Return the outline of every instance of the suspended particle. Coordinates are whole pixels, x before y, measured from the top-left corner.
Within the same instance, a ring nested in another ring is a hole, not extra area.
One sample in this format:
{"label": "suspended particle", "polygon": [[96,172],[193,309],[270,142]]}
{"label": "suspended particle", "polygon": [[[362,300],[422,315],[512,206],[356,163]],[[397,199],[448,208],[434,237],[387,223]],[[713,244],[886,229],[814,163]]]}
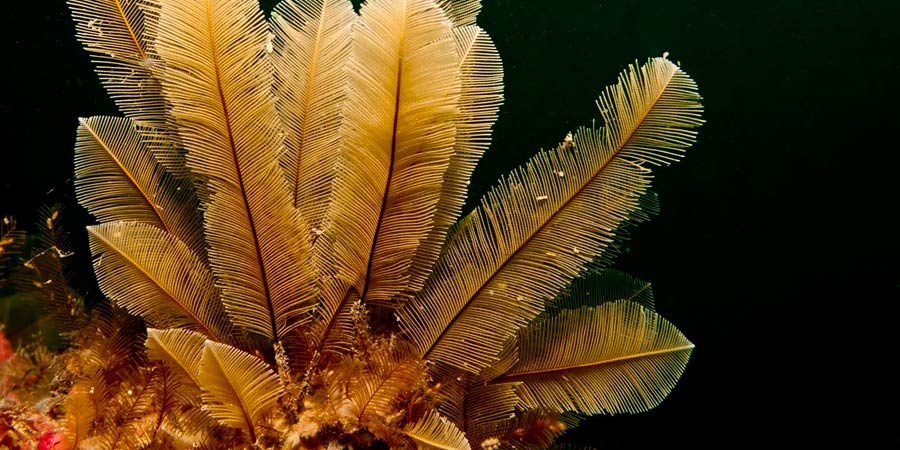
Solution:
{"label": "suspended particle", "polygon": [[546,195],[542,195],[535,197],[535,201],[538,202],[542,202],[548,200],[548,196]]}
{"label": "suspended particle", "polygon": [[93,31],[100,37],[104,37],[104,34],[101,27],[96,25],[99,21],[95,19],[92,19],[92,20],[88,22],[88,27]]}
{"label": "suspended particle", "polygon": [[568,132],[563,141],[562,145],[562,149],[565,150],[570,150],[575,148],[575,145],[573,136],[572,131]]}
{"label": "suspended particle", "polygon": [[268,32],[265,44],[265,49],[266,53],[272,53],[273,51],[273,39],[275,38],[275,34],[271,32]]}
{"label": "suspended particle", "polygon": [[495,450],[499,449],[501,444],[500,440],[496,437],[491,437],[484,440],[479,446],[484,450]]}

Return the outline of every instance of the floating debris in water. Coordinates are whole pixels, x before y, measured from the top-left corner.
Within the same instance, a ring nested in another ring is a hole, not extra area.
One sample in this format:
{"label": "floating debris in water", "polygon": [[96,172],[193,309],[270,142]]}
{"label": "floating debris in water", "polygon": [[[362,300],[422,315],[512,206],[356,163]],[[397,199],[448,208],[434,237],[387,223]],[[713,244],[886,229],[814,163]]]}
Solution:
{"label": "floating debris in water", "polygon": [[566,150],[567,149],[574,149],[575,145],[573,136],[572,131],[568,132],[563,141],[562,148],[562,149]]}
{"label": "floating debris in water", "polygon": [[274,48],[273,47],[273,39],[275,38],[275,34],[271,32],[268,32],[265,44],[265,49],[266,53],[272,53]]}

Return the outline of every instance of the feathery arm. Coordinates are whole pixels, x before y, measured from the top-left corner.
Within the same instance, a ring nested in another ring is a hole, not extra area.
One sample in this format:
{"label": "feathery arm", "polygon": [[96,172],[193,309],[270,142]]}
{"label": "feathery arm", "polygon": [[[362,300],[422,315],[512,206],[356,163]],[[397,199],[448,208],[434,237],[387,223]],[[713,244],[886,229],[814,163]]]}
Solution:
{"label": "feathery arm", "polygon": [[675,162],[696,137],[693,129],[701,124],[699,97],[694,82],[673,63],[658,57],[639,68],[632,67],[621,75],[619,84],[606,90],[598,103],[607,127],[599,130],[581,129],[575,136],[573,149],[566,146],[537,155],[524,167],[512,173],[487,195],[480,208],[462,222],[421,293],[397,312],[401,326],[426,357],[476,374],[491,363],[503,347],[503,343],[542,311],[546,303],[590,262],[603,259],[617,229],[634,215],[650,182],[649,166]]}
{"label": "feathery arm", "polygon": [[236,324],[275,340],[304,323],[312,304],[315,269],[311,258],[309,228],[293,207],[290,192],[276,160],[282,146],[281,128],[271,91],[272,69],[266,58],[267,26],[256,1],[248,0],[214,0],[192,1],[160,0],[157,50],[166,64],[165,91],[187,152],[187,165],[205,186],[208,195],[204,199],[206,236],[209,247],[209,260],[227,310]]}

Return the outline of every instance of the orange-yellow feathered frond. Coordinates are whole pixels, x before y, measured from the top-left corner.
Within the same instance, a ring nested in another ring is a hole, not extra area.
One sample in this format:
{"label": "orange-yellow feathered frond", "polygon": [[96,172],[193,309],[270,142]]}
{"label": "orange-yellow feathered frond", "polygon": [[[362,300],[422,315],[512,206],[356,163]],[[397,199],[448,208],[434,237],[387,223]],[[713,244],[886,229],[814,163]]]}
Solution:
{"label": "orange-yellow feathered frond", "polygon": [[261,421],[276,405],[278,399],[284,392],[277,375],[262,361],[254,356],[224,344],[206,341],[199,367],[198,381],[202,390],[201,396],[204,410],[222,424],[241,429],[250,436],[250,441],[254,443],[260,431]]}
{"label": "orange-yellow feathered frond", "polygon": [[490,144],[492,127],[498,116],[499,108],[503,100],[503,71],[502,62],[489,35],[476,24],[454,28],[453,33],[459,60],[458,68],[461,79],[461,93],[459,103],[459,113],[456,123],[457,130],[454,152],[444,176],[441,195],[437,208],[433,227],[421,244],[412,261],[409,291],[418,291],[430,273],[444,243],[448,229],[458,219],[467,196],[469,180],[477,163]]}
{"label": "orange-yellow feathered frond", "polygon": [[81,119],[78,127],[75,154],[76,193],[79,203],[101,222],[123,220],[147,223],[172,234],[185,243],[196,253],[205,256],[205,246],[202,227],[193,188],[186,180],[177,179],[167,172],[150,151],[132,119],[100,116]]}
{"label": "orange-yellow feathered frond", "polygon": [[607,89],[598,103],[607,128],[578,130],[572,143],[538,154],[530,162],[507,177],[482,200],[481,206],[461,223],[422,291],[399,311],[400,326],[426,357],[476,374],[495,360],[507,340],[543,310],[546,302],[593,261],[602,261],[617,229],[635,214],[651,179],[648,166],[676,161],[694,139],[701,109],[695,83],[674,64],[660,57],[640,67],[631,67],[620,76],[620,83]]}
{"label": "orange-yellow feathered frond", "polygon": [[[205,335],[185,329],[160,329],[148,328],[147,333],[146,347],[148,352],[148,356],[165,364],[176,378],[180,380],[183,387],[193,392],[198,391],[200,387],[199,372],[200,362],[203,355],[203,345],[207,339]],[[196,398],[198,405],[200,398]]]}
{"label": "orange-yellow feathered frond", "polygon": [[459,27],[474,24],[477,16],[481,9],[481,0],[438,0],[438,4],[444,9],[453,22],[455,26]]}
{"label": "orange-yellow feathered frond", "polygon": [[430,412],[415,423],[409,425],[402,431],[414,441],[418,449],[426,450],[470,450],[471,447],[464,433],[448,419],[435,412]]}
{"label": "orange-yellow feathered frond", "polygon": [[283,145],[281,129],[271,88],[273,74],[267,55],[267,26],[256,0],[215,0],[193,1],[160,0],[156,48],[165,63],[165,94],[172,108],[181,140],[187,151],[187,164],[209,195],[204,199],[206,239],[209,247],[209,260],[225,305],[235,324],[272,339],[278,339],[303,324],[313,303],[315,271],[311,256],[309,227],[293,206],[292,197],[277,161]]}
{"label": "orange-yellow feathered frond", "polygon": [[231,325],[219,300],[212,276],[202,260],[177,238],[153,226],[141,223],[121,221],[88,227],[95,272],[101,289],[110,301],[134,314],[143,316],[151,326],[161,327],[184,328],[203,333],[211,339],[228,342],[231,336]]}
{"label": "orange-yellow feathered frond", "polygon": [[398,401],[401,397],[422,387],[424,383],[424,363],[407,343],[384,340],[374,344],[362,362],[347,357],[343,365],[347,370],[337,372],[338,376],[329,381],[329,395],[335,410],[351,423],[358,423],[366,426],[377,422],[394,413]]}
{"label": "orange-yellow feathered frond", "polygon": [[559,411],[576,411],[589,414],[639,413],[655,407],[665,398],[677,382],[685,368],[694,345],[689,341],[670,323],[652,311],[632,302],[621,301],[573,310],[564,310],[554,317],[523,329],[517,336],[518,362],[493,382],[520,382],[517,392],[523,403],[532,408],[547,408]]}
{"label": "orange-yellow feathered frond", "polygon": [[477,446],[487,439],[499,429],[504,429],[510,424],[520,401],[516,395],[514,389],[517,383],[509,383],[487,384],[480,380],[471,380],[466,377],[458,377],[464,380],[460,385],[457,393],[439,404],[438,411],[464,431],[469,441]]}
{"label": "orange-yellow feathered frond", "polygon": [[275,69],[274,91],[277,96],[277,107],[285,129],[285,150],[280,159],[291,188],[295,206],[299,208],[310,226],[319,231],[330,197],[336,162],[341,143],[341,110],[347,97],[347,66],[349,58],[351,28],[357,17],[349,0],[291,0],[279,3],[273,11],[271,21],[274,34],[272,58]]}
{"label": "orange-yellow feathered frond", "polygon": [[162,90],[160,78],[163,68],[153,45],[158,17],[154,0],[68,0],[76,26],[77,35],[83,46],[91,55],[101,82],[120,110],[132,121],[155,156],[174,176],[183,177],[187,175],[182,152],[176,142],[177,138]]}
{"label": "orange-yellow feathered frond", "polygon": [[79,41],[92,56],[101,82],[117,105],[129,118],[145,126],[163,127],[165,123],[165,104],[161,91],[161,84],[153,77],[151,44],[146,33],[145,14],[140,0],[67,0],[76,24],[76,30]]}
{"label": "orange-yellow feathered frond", "polygon": [[340,275],[360,293],[364,301],[387,301],[407,288],[412,257],[432,226],[444,174],[453,151],[460,85],[456,52],[449,18],[432,0],[413,0],[403,1],[371,0],[363,6],[352,36],[348,99],[344,111],[343,140],[334,189],[334,198],[330,216],[335,226],[326,231],[334,234],[336,241],[335,255],[341,267]]}

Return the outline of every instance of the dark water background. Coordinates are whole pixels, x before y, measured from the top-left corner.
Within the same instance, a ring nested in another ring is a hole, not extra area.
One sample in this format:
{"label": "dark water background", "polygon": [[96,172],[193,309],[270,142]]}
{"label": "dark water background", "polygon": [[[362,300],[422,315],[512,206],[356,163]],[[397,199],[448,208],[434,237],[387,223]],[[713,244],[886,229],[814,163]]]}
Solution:
{"label": "dark water background", "polygon": [[[898,372],[888,368],[900,354],[897,337],[900,288],[898,221],[900,162],[897,134],[900,106],[899,3],[891,1],[554,0],[486,0],[478,23],[494,37],[506,70],[506,100],[489,150],[475,174],[469,193],[476,199],[500,176],[541,149],[557,144],[566,132],[595,118],[593,99],[628,63],[669,52],[700,85],[708,121],[685,161],[657,172],[655,189],[660,195],[662,214],[635,231],[627,252],[615,266],[653,283],[659,311],[698,345],[681,383],[660,407],[642,415],[591,418],[566,439],[600,448],[710,448],[810,446],[826,443],[829,448],[898,448]],[[4,6],[0,163],[0,214],[14,214],[22,224],[32,223],[39,205],[57,200],[73,204],[66,216],[82,255],[87,253],[82,227],[90,220],[73,203],[72,150],[77,117],[117,113],[94,77],[88,59],[75,40],[73,27],[62,0],[7,2]]]}

